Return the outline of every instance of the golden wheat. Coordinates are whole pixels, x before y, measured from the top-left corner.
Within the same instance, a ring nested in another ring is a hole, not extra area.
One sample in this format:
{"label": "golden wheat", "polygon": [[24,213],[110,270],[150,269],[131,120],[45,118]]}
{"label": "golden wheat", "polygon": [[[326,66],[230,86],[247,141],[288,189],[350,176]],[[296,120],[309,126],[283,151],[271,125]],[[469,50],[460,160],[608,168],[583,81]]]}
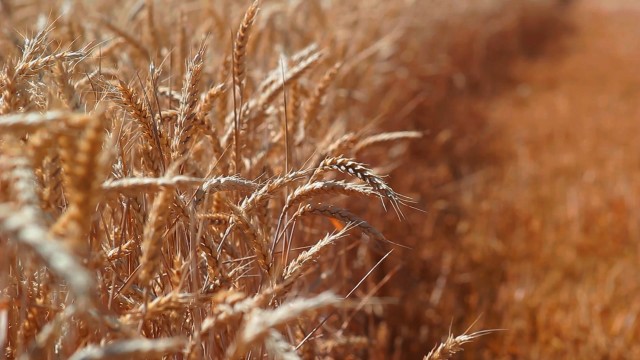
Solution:
{"label": "golden wheat", "polygon": [[[429,4],[381,3],[378,9],[367,3],[308,1],[174,3],[146,0],[110,6],[107,2],[0,2],[2,22],[8,24],[0,36],[0,257],[0,347],[7,358],[59,358],[84,359],[141,358],[234,359],[241,358],[344,358],[350,350],[355,358],[380,358],[407,355],[402,338],[389,330],[398,306],[384,298],[399,267],[385,273],[390,262],[422,267],[421,258],[378,250],[395,245],[379,229],[389,230],[398,243],[426,243],[421,235],[407,235],[410,226],[386,212],[388,202],[399,215],[411,199],[395,191],[396,183],[412,194],[423,179],[407,185],[402,181],[415,179],[402,171],[381,176],[415,151],[395,142],[415,139],[422,149],[433,141],[422,124],[408,121],[436,88],[424,90],[425,80],[441,69],[446,82],[459,75],[453,64],[442,64],[449,50],[424,59],[431,71],[416,65],[431,41],[421,22],[410,12],[412,5],[425,14]],[[451,339],[428,355],[432,358],[447,356],[483,332]],[[424,354],[428,330],[420,330],[419,338],[417,353]],[[419,193],[420,207],[432,198]],[[447,143],[446,132],[433,142]],[[436,14],[426,22],[437,24]]]}

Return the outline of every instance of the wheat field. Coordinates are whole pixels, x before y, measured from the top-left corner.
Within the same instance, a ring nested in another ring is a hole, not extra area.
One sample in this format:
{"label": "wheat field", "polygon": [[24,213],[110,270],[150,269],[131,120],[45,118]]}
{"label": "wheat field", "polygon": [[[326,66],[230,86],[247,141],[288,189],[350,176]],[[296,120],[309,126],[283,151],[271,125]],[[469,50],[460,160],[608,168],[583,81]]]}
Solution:
{"label": "wheat field", "polygon": [[180,359],[451,358],[471,341],[481,348],[484,338],[501,336],[500,331],[473,322],[482,315],[460,287],[443,295],[442,275],[452,266],[450,237],[461,225],[455,187],[487,162],[501,162],[499,133],[489,128],[473,99],[509,85],[502,70],[519,57],[537,51],[560,31],[565,9],[562,1],[319,1],[256,0],[250,1],[5,1],[0,1],[0,333],[1,354],[8,359],[70,359],[159,358]]}

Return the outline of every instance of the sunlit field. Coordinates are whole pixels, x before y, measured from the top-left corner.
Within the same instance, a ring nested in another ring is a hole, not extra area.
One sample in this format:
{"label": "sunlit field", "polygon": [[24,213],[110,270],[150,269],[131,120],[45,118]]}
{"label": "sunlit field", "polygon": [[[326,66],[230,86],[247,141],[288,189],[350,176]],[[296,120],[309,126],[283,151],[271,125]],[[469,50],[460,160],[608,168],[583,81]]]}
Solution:
{"label": "sunlit field", "polygon": [[640,6],[633,1],[490,0],[346,1],[321,0],[101,1],[5,1],[0,2],[0,348],[7,359],[433,359],[631,359],[640,357],[639,222],[640,169],[639,113]]}

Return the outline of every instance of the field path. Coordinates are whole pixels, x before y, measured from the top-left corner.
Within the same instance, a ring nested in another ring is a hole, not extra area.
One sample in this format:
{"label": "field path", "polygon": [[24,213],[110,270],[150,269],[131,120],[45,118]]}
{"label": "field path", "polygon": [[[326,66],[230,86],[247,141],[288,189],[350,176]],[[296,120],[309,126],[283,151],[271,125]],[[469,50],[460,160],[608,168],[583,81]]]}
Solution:
{"label": "field path", "polygon": [[490,341],[491,352],[519,358],[640,358],[640,237],[640,0],[585,0],[578,2],[571,16],[572,29],[557,46],[541,56],[520,61],[514,68],[518,86],[491,101],[488,116],[504,133],[502,137],[514,154],[506,163],[497,181],[484,185],[468,203],[474,216],[470,238],[485,239],[489,236],[498,240],[492,251],[499,260],[501,277],[490,313],[483,315],[489,325],[510,330]]}

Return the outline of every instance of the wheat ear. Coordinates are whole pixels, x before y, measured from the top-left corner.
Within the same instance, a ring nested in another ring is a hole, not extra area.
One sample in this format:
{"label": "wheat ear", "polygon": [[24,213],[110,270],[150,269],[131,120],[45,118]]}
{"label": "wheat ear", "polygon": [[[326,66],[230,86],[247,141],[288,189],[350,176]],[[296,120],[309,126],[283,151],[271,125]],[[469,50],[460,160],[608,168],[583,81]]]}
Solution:
{"label": "wheat ear", "polygon": [[65,111],[54,110],[43,113],[32,112],[4,115],[0,115],[0,130],[3,134],[12,133],[19,135],[37,130],[46,127],[50,129],[58,130],[64,122],[72,118],[79,119],[85,119],[87,116]]}
{"label": "wheat ear", "polygon": [[226,354],[226,359],[237,359],[254,345],[265,340],[271,330],[278,326],[293,320],[306,313],[318,310],[326,307],[339,305],[341,299],[330,293],[322,293],[313,298],[307,299],[296,299],[284,304],[273,310],[266,310],[256,309],[247,314],[242,329],[236,337],[235,341],[228,348]]}
{"label": "wheat ear", "polygon": [[315,121],[318,115],[322,101],[329,87],[333,82],[338,73],[338,71],[342,64],[338,63],[328,70],[322,78],[314,91],[313,96],[309,100],[304,109],[302,129],[304,130],[311,123]]}
{"label": "wheat ear", "polygon": [[234,60],[233,75],[235,84],[242,89],[243,82],[246,76],[246,48],[253,25],[259,8],[260,0],[255,0],[245,13],[244,17],[236,34],[233,54]]}
{"label": "wheat ear", "polygon": [[70,205],[67,210],[51,229],[52,233],[65,238],[70,246],[79,254],[86,256],[89,252],[85,236],[89,231],[93,219],[91,215],[95,212],[95,208],[102,196],[101,183],[106,175],[107,163],[102,151],[104,134],[104,114],[98,114],[89,118],[83,136],[77,144],[73,144],[73,140],[68,135],[61,138],[67,145],[63,155],[65,177],[64,178],[65,192]]}
{"label": "wheat ear", "polygon": [[139,273],[139,279],[142,284],[149,285],[156,273],[160,271],[159,266],[161,258],[163,245],[163,237],[169,223],[169,217],[170,213],[169,208],[172,201],[175,190],[168,188],[164,188],[157,196],[154,200],[150,211],[148,219],[144,227],[142,247],[142,255],[140,261],[141,269]]}
{"label": "wheat ear", "polygon": [[335,194],[352,195],[377,196],[378,194],[374,189],[367,185],[360,185],[347,183],[340,181],[319,181],[300,186],[289,195],[279,217],[275,234],[274,247],[279,241],[280,235],[281,237],[280,229],[282,222],[288,210],[298,205],[315,197],[323,195],[331,195]]}
{"label": "wheat ear", "polygon": [[204,57],[206,49],[204,40],[201,46],[193,59],[189,62],[183,84],[178,115],[178,135],[174,138],[173,149],[173,159],[183,159],[189,149],[188,145],[191,139],[197,135],[197,130],[206,130],[206,125],[202,119],[196,116],[196,107],[198,100],[198,87],[200,80],[204,63]]}
{"label": "wheat ear", "polygon": [[351,223],[362,231],[373,240],[379,241],[390,242],[377,229],[364,220],[345,209],[331,205],[317,204],[309,204],[302,207],[294,214],[289,222],[290,223],[294,221],[301,216],[308,214],[318,215],[335,219],[340,221],[346,224]]}
{"label": "wheat ear", "polygon": [[454,354],[463,350],[462,345],[470,342],[480,337],[494,332],[496,330],[484,330],[469,334],[464,334],[454,337],[450,334],[447,339],[432,350],[422,360],[444,360],[451,359]]}
{"label": "wheat ear", "polygon": [[400,131],[398,132],[389,132],[373,135],[365,138],[359,141],[355,146],[353,150],[353,154],[356,155],[368,147],[383,143],[404,140],[418,139],[422,138],[423,134],[422,132],[414,131]]}
{"label": "wheat ear", "polygon": [[291,284],[305,272],[309,267],[313,263],[319,259],[322,250],[327,246],[344,237],[351,228],[352,225],[347,225],[341,230],[332,234],[328,234],[309,249],[299,254],[297,258],[296,258],[287,265],[283,272],[283,284]]}
{"label": "wheat ear", "polygon": [[263,270],[265,274],[269,274],[271,266],[270,258],[266,246],[265,238],[255,225],[253,225],[247,213],[242,209],[232,204],[228,204],[233,215],[232,218],[233,223],[246,235],[247,235],[246,239],[253,251],[259,266]]}
{"label": "wheat ear", "polygon": [[116,100],[127,112],[134,121],[141,127],[144,138],[142,148],[143,163],[152,174],[158,176],[163,173],[166,165],[163,156],[163,144],[167,140],[159,130],[152,118],[149,110],[143,99],[139,97],[135,90],[119,79],[116,88],[119,95]]}
{"label": "wheat ear", "polygon": [[355,160],[342,157],[329,157],[322,161],[316,169],[310,180],[313,180],[317,178],[323,171],[332,170],[336,170],[354,176],[368,184],[376,190],[381,198],[387,198],[391,203],[398,216],[402,215],[399,205],[403,204],[407,201],[412,201],[409,198],[396,193],[380,176],[375,174],[367,167],[363,164],[355,161]]}
{"label": "wheat ear", "polygon": [[79,349],[68,359],[73,360],[114,360],[126,358],[129,359],[140,359],[159,358],[171,353],[181,353],[187,343],[187,339],[177,337],[171,338],[120,340],[116,341],[103,346],[92,345]]}

